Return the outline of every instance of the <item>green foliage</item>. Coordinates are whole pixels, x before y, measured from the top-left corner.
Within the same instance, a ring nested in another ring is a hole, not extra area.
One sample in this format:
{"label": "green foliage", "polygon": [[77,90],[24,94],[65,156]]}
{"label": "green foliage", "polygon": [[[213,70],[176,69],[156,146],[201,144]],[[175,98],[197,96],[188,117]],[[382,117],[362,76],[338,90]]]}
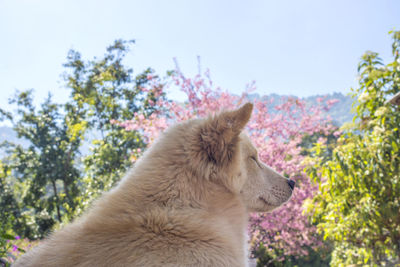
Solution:
{"label": "green foliage", "polygon": [[[12,197],[10,193],[9,199],[20,199],[20,203],[5,203],[3,208],[9,209],[14,218],[12,229],[21,235],[31,238],[43,237],[56,222],[61,223],[64,216],[69,218],[69,210],[75,208],[79,202],[79,190],[78,185],[80,173],[74,162],[80,145],[80,140],[72,137],[69,133],[66,121],[70,119],[68,115],[64,116],[59,113],[60,106],[52,103],[50,95],[37,112],[32,103],[31,90],[16,95],[10,102],[17,104],[17,116],[11,117],[15,130],[19,137],[28,140],[30,144],[28,148],[6,142],[2,146],[7,149],[8,155],[3,161],[3,173],[7,174],[4,179],[13,177],[14,184],[7,184],[8,187],[13,186],[14,192]],[[2,192],[1,199],[4,199],[6,195]]]}
{"label": "green foliage", "polygon": [[10,262],[7,260],[8,256],[8,252],[12,246],[12,245],[10,242],[10,240],[14,240],[15,239],[14,236],[11,235],[6,233],[4,228],[0,228],[0,266],[10,266]]}
{"label": "green foliage", "polygon": [[18,241],[16,240],[20,240],[20,236],[14,236],[10,234],[6,233],[5,229],[1,228],[0,229],[0,266],[10,266],[12,262],[14,262],[15,258],[16,258],[14,254],[18,253],[25,253],[26,251],[22,248],[20,246],[16,245]]}
{"label": "green foliage", "polygon": [[5,180],[6,174],[5,176],[3,165],[0,161],[0,214],[3,214],[0,217],[0,263],[6,266],[10,265],[6,259],[8,255],[7,252],[11,248],[11,244],[8,240],[15,238],[6,231],[11,228],[12,228],[12,224],[17,220],[18,216],[16,216],[14,207],[16,206],[16,202],[13,195],[12,191],[8,185]]}
{"label": "green foliage", "polygon": [[19,225],[16,228],[21,228],[21,216],[16,199],[15,199],[12,187],[9,184],[6,180],[7,176],[9,175],[9,171],[4,164],[0,160],[0,214],[3,214],[0,218],[0,224],[1,234],[5,234],[7,230],[12,228],[13,224]]}
{"label": "green foliage", "polygon": [[17,259],[27,251],[38,244],[38,241],[31,241],[27,238],[23,239],[19,236],[15,236],[10,234],[4,234],[4,229],[0,229],[0,266],[9,266],[13,264]]}
{"label": "green foliage", "polygon": [[135,77],[132,76],[133,70],[125,67],[122,62],[125,55],[133,41],[116,40],[114,44],[107,48],[107,52],[102,59],[96,59],[86,62],[82,60],[81,56],[78,52],[71,50],[68,55],[68,62],[64,65],[69,70],[64,74],[67,85],[71,90],[71,100],[66,107],[69,113],[79,114],[81,120],[75,123],[79,127],[85,128],[88,134],[99,135],[92,139],[91,153],[83,159],[84,170],[85,196],[84,206],[102,192],[111,188],[123,175],[131,163],[130,158],[133,150],[145,147],[140,135],[136,131],[128,132],[119,126],[117,122],[134,119],[135,114],[139,112],[147,116],[160,107],[155,105],[159,98],[163,98],[164,94],[157,94],[157,87],[147,91],[142,89],[152,80],[157,78],[150,68]]}
{"label": "green foliage", "polygon": [[337,138],[336,134],[338,129],[335,125],[327,134],[322,132],[311,134],[313,135],[306,134],[302,137],[302,141],[298,146],[302,148],[301,155],[312,157],[316,156],[323,157],[324,161],[331,159],[333,151],[337,144]]}
{"label": "green foliage", "polygon": [[[286,256],[283,251],[277,251],[276,249],[270,248],[265,247],[261,242],[258,248],[254,255],[257,259],[257,267],[292,267],[296,266],[307,267],[322,267],[329,266],[330,259],[330,252],[329,248],[314,250],[310,248],[307,256],[300,257],[290,256]],[[278,261],[275,259],[282,257],[285,259],[282,261]]]}
{"label": "green foliage", "polygon": [[[66,86],[71,92],[71,99],[66,104],[60,105],[53,103],[50,96],[38,109],[33,105],[32,90],[17,93],[10,103],[16,105],[17,113],[13,114],[0,109],[0,119],[10,121],[19,138],[28,141],[28,146],[19,145],[9,142],[3,142],[2,147],[6,154],[0,165],[0,211],[2,215],[0,219],[1,226],[5,231],[33,239],[44,237],[48,232],[78,216],[100,193],[109,189],[120,179],[131,163],[130,158],[134,150],[145,146],[140,135],[137,131],[127,132],[117,122],[133,119],[137,111],[147,116],[160,107],[155,104],[163,96],[160,83],[145,90],[146,85],[157,78],[150,68],[133,78],[132,70],[125,67],[122,61],[132,42],[117,40],[107,51],[103,58],[86,61],[82,60],[81,55],[75,51],[70,51],[68,55],[65,74]],[[81,160],[80,150],[86,138],[92,142],[91,152]]]}
{"label": "green foliage", "polygon": [[[383,64],[377,53],[368,52],[363,55],[359,66],[360,78],[359,87],[353,91],[356,98],[355,109],[356,114],[352,123],[342,127],[343,133],[339,140],[331,160],[325,161],[321,157],[313,159],[317,164],[308,170],[312,178],[319,183],[319,193],[307,207],[309,211],[314,211],[313,222],[318,224],[319,231],[324,234],[324,238],[334,242],[331,265],[336,266],[347,266],[352,264],[374,266],[400,266],[400,170],[400,153],[399,149],[400,139],[399,129],[400,121],[399,107],[389,104],[387,100],[399,91],[400,81],[400,60],[399,56],[400,42],[400,32],[393,32],[393,51],[394,61],[386,65]],[[317,156],[322,156],[323,151],[318,151]]]}

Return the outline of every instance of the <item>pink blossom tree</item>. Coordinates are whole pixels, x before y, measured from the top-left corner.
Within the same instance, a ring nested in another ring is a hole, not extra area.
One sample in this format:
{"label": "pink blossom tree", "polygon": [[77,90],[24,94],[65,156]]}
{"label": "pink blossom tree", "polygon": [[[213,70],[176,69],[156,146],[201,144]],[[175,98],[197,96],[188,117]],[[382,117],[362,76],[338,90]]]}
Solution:
{"label": "pink blossom tree", "polygon": [[[329,119],[323,116],[323,110],[329,109],[335,102],[319,99],[319,105],[313,106],[307,106],[305,102],[293,97],[282,97],[275,99],[254,99],[254,113],[247,127],[248,132],[253,142],[259,150],[259,156],[261,160],[278,171],[295,180],[298,185],[291,200],[283,207],[271,213],[259,213],[251,214],[249,227],[251,251],[255,251],[262,242],[269,252],[282,251],[273,261],[284,261],[283,255],[297,257],[306,256],[310,249],[316,249],[322,245],[322,241],[318,235],[314,226],[310,225],[307,215],[303,214],[302,204],[307,199],[311,198],[317,189],[303,172],[305,165],[300,145],[304,136],[316,134],[328,135],[335,130]],[[162,87],[161,82],[157,77],[152,83],[150,87],[142,90],[154,90],[158,93],[163,93],[167,88],[178,87],[186,94],[187,100],[183,102],[159,100],[163,103],[153,103],[164,108],[155,112],[148,118],[139,113],[131,120],[117,123],[129,130],[137,130],[144,135],[149,146],[155,140],[157,136],[171,124],[196,117],[204,117],[211,113],[217,112],[223,109],[233,109],[249,100],[249,94],[255,87],[254,83],[249,84],[244,93],[240,96],[235,95],[214,86],[208,72],[203,75],[197,75],[192,78],[186,78],[180,71],[176,71]],[[133,160],[140,156],[141,151],[136,151]],[[317,142],[327,142],[322,137]]]}

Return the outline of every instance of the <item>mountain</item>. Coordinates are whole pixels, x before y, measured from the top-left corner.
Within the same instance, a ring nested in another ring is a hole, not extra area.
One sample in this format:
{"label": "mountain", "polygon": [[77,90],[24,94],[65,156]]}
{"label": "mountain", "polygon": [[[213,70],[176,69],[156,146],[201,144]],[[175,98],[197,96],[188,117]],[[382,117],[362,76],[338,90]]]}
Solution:
{"label": "mountain", "polygon": [[[350,112],[353,100],[350,96],[343,95],[342,93],[335,93],[331,94],[321,95],[316,95],[303,98],[299,98],[306,101],[307,105],[318,105],[318,99],[322,97],[325,101],[330,100],[336,99],[339,101],[333,105],[330,110],[325,113],[331,117],[336,125],[340,126],[345,122],[351,121],[353,116]],[[27,140],[19,139],[16,134],[11,127],[5,126],[0,126],[0,142],[7,141],[15,143],[21,144],[26,147],[30,144]],[[288,97],[293,97],[298,98],[294,96],[284,96],[276,94],[272,94],[260,96],[259,94],[249,94],[248,97],[249,100],[260,99],[265,100],[273,98],[275,100],[268,109],[273,110],[273,107],[280,104]],[[86,156],[89,152],[90,142],[86,142],[81,149],[81,154]],[[0,148],[0,156],[4,156],[4,152]],[[91,133],[89,136],[93,136]]]}
{"label": "mountain", "polygon": [[19,139],[16,134],[11,127],[5,126],[0,126],[0,143],[4,142],[5,141],[14,142],[18,142],[18,138]]}
{"label": "mountain", "polygon": [[329,111],[326,112],[326,115],[329,115],[338,126],[343,125],[343,123],[352,121],[354,114],[351,113],[351,110],[354,99],[350,96],[339,93],[334,93],[332,94],[311,96],[303,99],[312,106],[318,104],[318,98],[322,98],[325,100],[333,100],[335,99],[339,101],[331,107]]}
{"label": "mountain", "polygon": [[282,104],[288,97],[300,99],[305,101],[308,106],[312,106],[319,105],[319,99],[323,99],[324,101],[333,100],[338,100],[338,102],[332,105],[332,107],[327,111],[323,113],[327,116],[330,116],[335,124],[339,126],[346,122],[350,122],[353,117],[351,110],[353,100],[350,96],[334,92],[336,93],[331,94],[319,95],[315,95],[307,97],[300,98],[295,96],[272,94],[260,96],[258,93],[248,95],[249,101],[257,99],[266,100],[275,100],[269,105],[269,110],[273,110],[275,106]]}
{"label": "mountain", "polygon": [[[28,147],[30,142],[25,139],[19,138],[15,132],[11,127],[5,126],[0,126],[0,144],[4,142],[5,141],[7,141],[11,143],[21,144],[24,147]],[[4,149],[2,148],[0,148],[0,158],[3,158],[5,155]]]}

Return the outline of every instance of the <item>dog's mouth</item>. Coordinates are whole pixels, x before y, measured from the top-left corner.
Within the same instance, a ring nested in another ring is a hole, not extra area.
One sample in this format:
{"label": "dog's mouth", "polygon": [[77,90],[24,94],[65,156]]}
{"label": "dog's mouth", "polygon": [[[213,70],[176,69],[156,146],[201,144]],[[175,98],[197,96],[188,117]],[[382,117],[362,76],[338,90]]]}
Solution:
{"label": "dog's mouth", "polygon": [[260,196],[259,195],[259,200],[260,200],[265,204],[268,206],[276,206],[274,205],[273,205],[267,201],[264,197]]}

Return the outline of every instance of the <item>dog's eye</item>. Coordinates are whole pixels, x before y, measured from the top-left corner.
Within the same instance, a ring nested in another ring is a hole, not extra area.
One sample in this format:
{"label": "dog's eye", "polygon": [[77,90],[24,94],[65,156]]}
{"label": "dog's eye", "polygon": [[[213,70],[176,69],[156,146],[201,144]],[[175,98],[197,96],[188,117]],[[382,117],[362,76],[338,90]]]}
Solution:
{"label": "dog's eye", "polygon": [[262,167],[259,163],[256,156],[251,156],[250,159],[255,162],[256,165],[262,169]]}

